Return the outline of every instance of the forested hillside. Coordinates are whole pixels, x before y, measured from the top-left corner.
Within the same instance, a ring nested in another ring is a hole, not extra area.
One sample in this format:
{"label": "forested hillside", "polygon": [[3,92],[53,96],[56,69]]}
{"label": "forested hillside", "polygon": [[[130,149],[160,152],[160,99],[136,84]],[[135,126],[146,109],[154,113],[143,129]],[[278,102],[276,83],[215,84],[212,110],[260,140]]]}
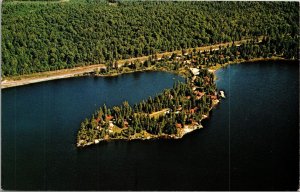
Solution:
{"label": "forested hillside", "polygon": [[255,36],[263,35],[278,39],[287,39],[292,47],[298,50],[299,18],[299,2],[293,2],[126,2],[120,2],[113,4],[103,1],[89,0],[85,1],[71,0],[69,2],[55,3],[13,3],[6,0],[2,6],[2,76],[8,76],[60,69],[106,62],[115,59],[121,59],[153,54],[159,52],[177,50],[222,42],[234,41]]}

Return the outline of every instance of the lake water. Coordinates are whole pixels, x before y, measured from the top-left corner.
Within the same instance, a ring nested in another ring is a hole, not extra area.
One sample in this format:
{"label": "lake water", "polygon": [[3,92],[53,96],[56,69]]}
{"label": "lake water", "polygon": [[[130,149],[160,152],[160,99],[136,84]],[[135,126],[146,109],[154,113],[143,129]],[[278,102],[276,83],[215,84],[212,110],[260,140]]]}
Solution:
{"label": "lake water", "polygon": [[261,62],[257,63],[233,65],[218,71],[217,87],[225,91],[226,97],[211,113],[211,117],[203,122],[204,128],[191,133],[179,140],[131,141],[117,141],[107,142],[81,149],[75,147],[76,133],[82,121],[104,103],[109,106],[121,104],[126,99],[132,104],[152,96],[166,88],[170,88],[176,80],[184,80],[173,74],[161,72],[133,73],[111,78],[96,78],[88,77],[57,80],[2,90],[2,155],[2,188],[7,189],[38,190],[296,190],[298,185],[299,99],[298,62]]}

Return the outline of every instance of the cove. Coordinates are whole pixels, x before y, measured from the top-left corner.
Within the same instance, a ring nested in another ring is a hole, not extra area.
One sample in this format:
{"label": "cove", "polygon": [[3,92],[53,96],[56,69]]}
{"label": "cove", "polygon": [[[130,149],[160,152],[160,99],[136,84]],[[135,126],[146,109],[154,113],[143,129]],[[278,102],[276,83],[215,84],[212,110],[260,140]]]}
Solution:
{"label": "cove", "polygon": [[38,190],[231,190],[296,190],[298,183],[298,149],[299,136],[298,129],[298,97],[298,62],[262,62],[231,65],[216,72],[218,78],[217,83],[218,88],[225,91],[227,98],[212,110],[210,118],[203,121],[204,128],[187,135],[178,140],[134,141],[116,141],[103,143],[83,149],[77,149],[75,145],[76,135],[80,122],[104,102],[108,106],[119,105],[126,99],[132,104],[160,92],[165,88],[170,88],[175,80],[184,80],[173,74],[158,72],[134,73],[111,78],[93,78],[89,77],[58,80],[2,90],[2,188],[7,189]]}
{"label": "cove", "polygon": [[[90,77],[85,77],[57,80],[6,89],[2,90],[2,187],[8,189],[38,190],[53,189],[75,189],[77,181],[80,177],[77,173],[79,156],[86,155],[76,149],[76,134],[82,121],[101,105],[105,104],[109,107],[120,104],[125,100],[133,104],[161,92],[163,89],[172,87],[174,82],[184,80],[183,78],[173,74],[164,72],[150,72],[144,73],[138,72],[114,77],[96,78]],[[92,184],[91,188],[96,188]]]}

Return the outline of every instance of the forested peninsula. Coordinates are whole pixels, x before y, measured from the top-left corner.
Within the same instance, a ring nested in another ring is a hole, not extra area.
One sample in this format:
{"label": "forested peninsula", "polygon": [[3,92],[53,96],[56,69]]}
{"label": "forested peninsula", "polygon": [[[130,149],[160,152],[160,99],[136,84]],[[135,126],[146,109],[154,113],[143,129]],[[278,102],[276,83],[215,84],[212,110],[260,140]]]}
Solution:
{"label": "forested peninsula", "polygon": [[142,62],[136,60],[130,63],[126,63],[120,67],[117,62],[110,62],[107,68],[102,68],[91,73],[93,76],[110,76],[122,74],[128,72],[155,70],[173,72],[183,76],[187,79],[185,83],[175,83],[172,89],[168,89],[155,97],[134,105],[133,107],[126,102],[121,106],[115,106],[112,108],[108,108],[104,105],[95,112],[90,119],[86,119],[82,122],[77,137],[77,146],[81,147],[107,140],[122,139],[128,140],[139,139],[168,138],[173,138],[177,139],[194,130],[202,128],[201,119],[209,117],[209,112],[219,101],[221,97],[225,97],[224,92],[218,92],[214,80],[214,71],[229,64],[247,61],[268,60],[282,60],[288,58],[279,50],[278,41],[266,37],[261,38],[256,38],[237,46],[233,42],[231,45],[221,46],[217,49],[203,50],[198,50],[194,49],[191,51],[182,50],[180,54],[174,53],[170,56],[163,56],[159,58],[155,55]]}
{"label": "forested peninsula", "polygon": [[207,117],[211,109],[219,102],[221,94],[216,88],[214,74],[215,70],[228,64],[259,60],[278,59],[299,60],[299,2],[293,2],[145,2],[86,0],[22,2],[12,0],[3,2],[2,13],[2,77],[4,81],[19,80],[28,76],[36,77],[42,74],[58,73],[62,70],[77,71],[70,75],[112,76],[139,71],[155,70],[173,72],[186,77],[186,82],[174,84],[173,88],[165,90],[153,98],[149,98],[132,106],[125,101],[123,105],[110,108],[104,105],[99,108],[93,115],[82,122],[77,135],[77,146],[81,147],[107,140],[118,139],[125,139],[180,138],[187,133],[202,127],[201,120]]}
{"label": "forested peninsula", "polygon": [[94,114],[91,119],[87,119],[81,123],[81,127],[78,133],[77,142],[77,147],[85,146],[105,140],[120,139],[124,139],[128,140],[137,139],[170,138],[180,138],[185,134],[194,130],[202,127],[200,123],[202,119],[207,117],[208,113],[213,106],[219,102],[214,81],[214,75],[203,69],[194,71],[195,75],[187,79],[187,83],[175,83],[172,89],[167,89],[153,98],[152,97],[131,107],[128,102],[124,102],[122,106],[116,106],[111,109],[103,106]]}

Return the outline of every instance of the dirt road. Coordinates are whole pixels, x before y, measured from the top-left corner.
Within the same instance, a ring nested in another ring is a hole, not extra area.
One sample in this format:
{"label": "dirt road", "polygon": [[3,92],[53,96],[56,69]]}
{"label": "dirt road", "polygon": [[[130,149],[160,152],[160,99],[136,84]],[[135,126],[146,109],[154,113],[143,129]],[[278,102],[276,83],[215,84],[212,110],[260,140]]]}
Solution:
{"label": "dirt road", "polygon": [[[95,69],[104,68],[105,68],[105,64],[96,64],[94,65],[86,66],[73,68],[71,69],[65,69],[53,71],[37,73],[32,74],[28,75],[24,75],[15,77],[9,77],[2,79],[1,84],[1,89],[6,88],[24,85],[39,82],[52,80],[72,77],[80,75],[86,73],[94,71]],[[200,47],[194,48],[198,51],[210,50],[211,49],[215,50],[219,49],[219,46],[225,46],[230,45],[233,43],[231,42],[229,43],[224,43],[207,46]],[[120,67],[122,65],[126,62],[131,62],[135,60],[143,61],[147,60],[149,56],[141,56],[143,57],[138,57],[134,58],[119,60],[118,63]],[[174,53],[180,54],[183,52],[180,50],[175,50],[177,51],[160,53],[157,54],[158,58],[160,58],[164,55],[166,56],[170,56]],[[246,40],[236,41],[235,43],[236,45],[240,45],[250,39],[244,39]],[[193,48],[188,48],[190,49],[186,49],[188,53],[189,52],[193,50]],[[261,41],[263,37],[259,37],[259,41]]]}

